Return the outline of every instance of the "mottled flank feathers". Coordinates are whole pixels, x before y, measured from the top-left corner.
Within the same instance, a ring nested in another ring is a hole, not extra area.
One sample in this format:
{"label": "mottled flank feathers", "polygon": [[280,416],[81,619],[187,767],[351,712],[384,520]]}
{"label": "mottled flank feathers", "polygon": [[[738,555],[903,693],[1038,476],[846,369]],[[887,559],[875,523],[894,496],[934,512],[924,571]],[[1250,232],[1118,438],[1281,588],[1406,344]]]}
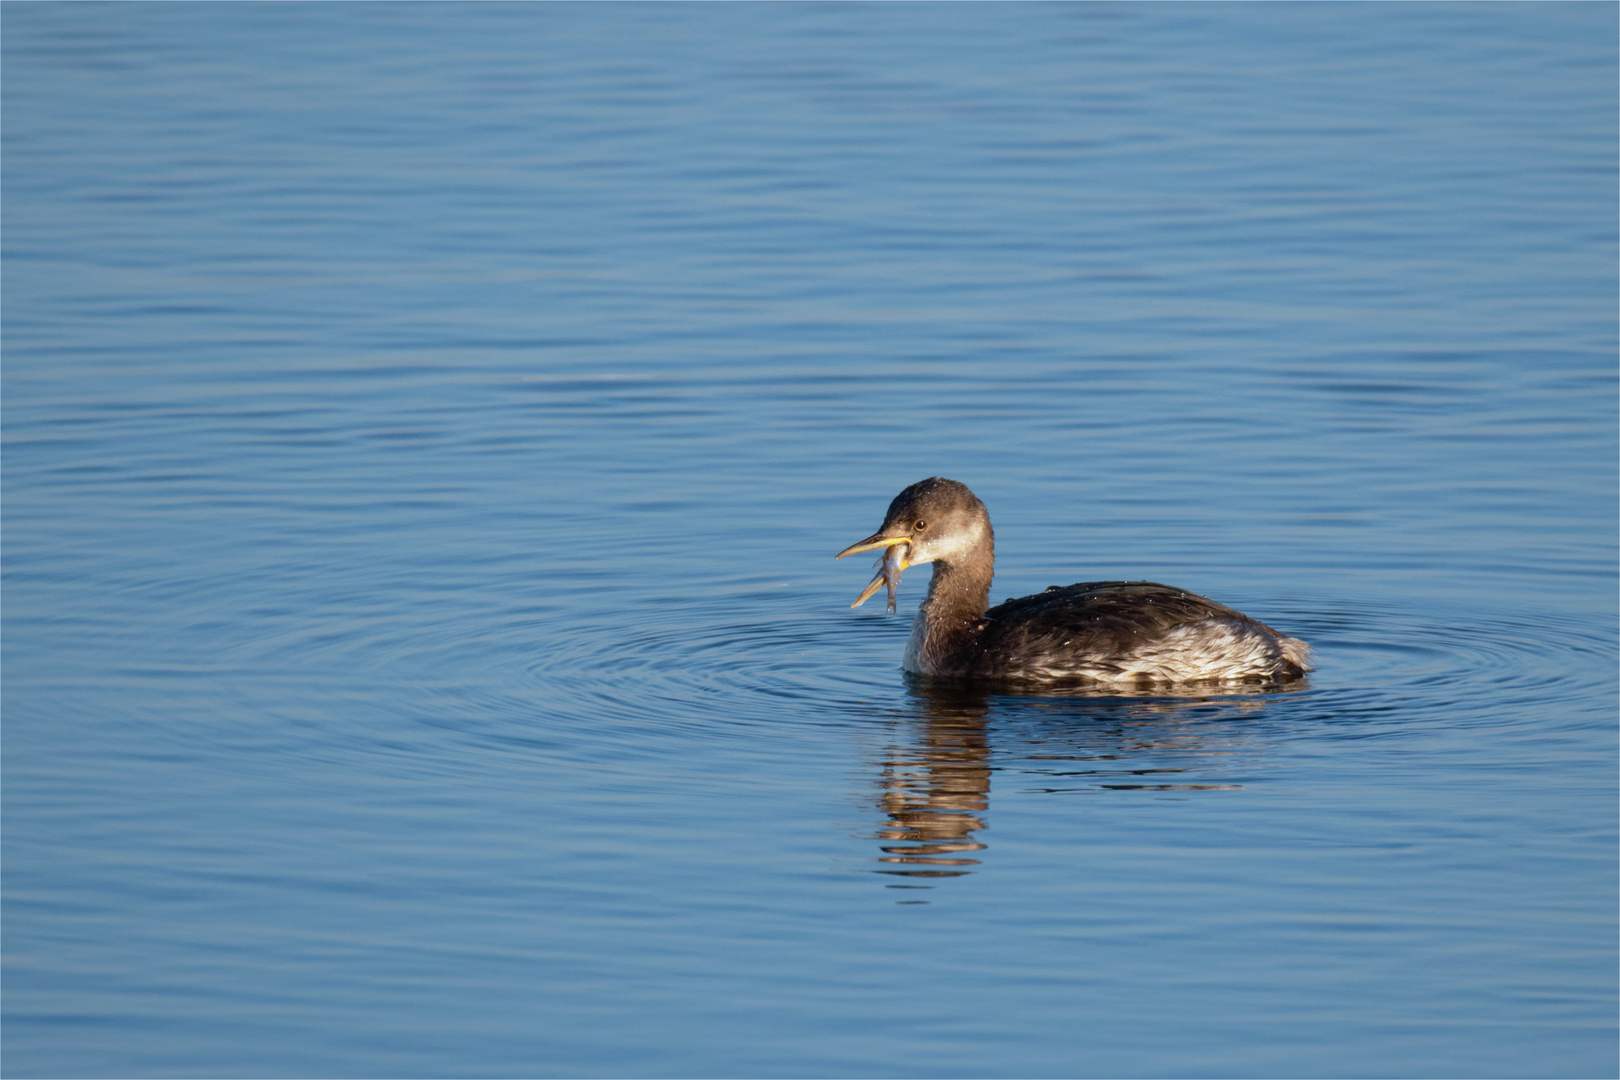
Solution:
{"label": "mottled flank feathers", "polygon": [[1048,681],[1073,679],[1107,682],[1173,682],[1246,679],[1286,681],[1302,677],[1310,668],[1308,646],[1232,609],[1196,594],[1153,582],[1084,582],[1005,602],[987,611],[979,643],[978,662],[967,664],[969,675]]}

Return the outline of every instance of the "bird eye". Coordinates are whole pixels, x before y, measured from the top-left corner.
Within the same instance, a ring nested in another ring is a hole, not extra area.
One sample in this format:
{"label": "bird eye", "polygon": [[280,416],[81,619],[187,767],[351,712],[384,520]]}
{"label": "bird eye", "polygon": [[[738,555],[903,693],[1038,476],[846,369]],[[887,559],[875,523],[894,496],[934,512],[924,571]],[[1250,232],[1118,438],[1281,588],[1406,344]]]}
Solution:
{"label": "bird eye", "polygon": [[915,527],[917,531],[923,531],[926,527],[927,524],[925,520],[919,519],[916,523]]}

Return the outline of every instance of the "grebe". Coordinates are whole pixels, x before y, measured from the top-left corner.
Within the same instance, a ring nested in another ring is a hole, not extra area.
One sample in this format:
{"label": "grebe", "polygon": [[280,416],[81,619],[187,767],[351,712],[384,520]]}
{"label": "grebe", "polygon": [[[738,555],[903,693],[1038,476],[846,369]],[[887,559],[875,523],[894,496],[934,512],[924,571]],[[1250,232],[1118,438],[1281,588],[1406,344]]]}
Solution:
{"label": "grebe", "polygon": [[964,484],[937,476],[906,487],[890,504],[881,529],[835,557],[883,549],[882,569],[852,606],[857,606],[887,583],[891,598],[901,570],[913,565],[934,563],[933,576],[906,646],[903,669],[919,675],[1036,682],[1161,683],[1208,682],[1284,682],[1300,679],[1309,668],[1309,646],[1225,606],[1192,593],[1153,582],[1091,582],[1059,587],[988,608],[994,565],[994,535],[985,506]]}

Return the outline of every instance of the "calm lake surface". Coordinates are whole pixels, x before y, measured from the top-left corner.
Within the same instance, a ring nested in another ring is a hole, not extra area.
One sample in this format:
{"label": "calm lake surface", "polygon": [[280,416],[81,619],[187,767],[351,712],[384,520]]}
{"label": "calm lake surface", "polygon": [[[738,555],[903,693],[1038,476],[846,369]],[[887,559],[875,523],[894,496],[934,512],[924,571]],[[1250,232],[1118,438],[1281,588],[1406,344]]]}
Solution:
{"label": "calm lake surface", "polygon": [[[1616,623],[1616,6],[6,5],[4,9],[4,1067],[8,1076],[1055,1076],[1614,1076],[1617,1064]],[[849,607],[871,570],[831,555],[874,530],[899,488],[936,473],[971,485],[998,529],[997,600],[1075,581],[1148,577],[1212,596],[1314,644],[1319,670],[1295,693],[1133,697],[945,695],[901,676],[900,651],[928,571],[907,574],[898,615]]]}

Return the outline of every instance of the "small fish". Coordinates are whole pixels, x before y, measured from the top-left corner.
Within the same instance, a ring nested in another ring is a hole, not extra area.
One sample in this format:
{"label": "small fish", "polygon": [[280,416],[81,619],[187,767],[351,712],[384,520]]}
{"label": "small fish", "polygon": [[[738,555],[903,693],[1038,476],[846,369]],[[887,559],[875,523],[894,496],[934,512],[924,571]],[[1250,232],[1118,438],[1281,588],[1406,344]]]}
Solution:
{"label": "small fish", "polygon": [[910,552],[910,544],[897,544],[889,547],[880,563],[881,567],[881,575],[887,585],[887,602],[886,611],[893,614],[896,610],[896,591],[901,579],[902,572],[908,564],[907,560]]}
{"label": "small fish", "polygon": [[896,591],[903,571],[909,564],[910,543],[891,544],[885,551],[885,555],[878,561],[879,572],[851,606],[859,606],[872,596],[881,586],[887,585],[887,612],[896,611]]}

